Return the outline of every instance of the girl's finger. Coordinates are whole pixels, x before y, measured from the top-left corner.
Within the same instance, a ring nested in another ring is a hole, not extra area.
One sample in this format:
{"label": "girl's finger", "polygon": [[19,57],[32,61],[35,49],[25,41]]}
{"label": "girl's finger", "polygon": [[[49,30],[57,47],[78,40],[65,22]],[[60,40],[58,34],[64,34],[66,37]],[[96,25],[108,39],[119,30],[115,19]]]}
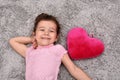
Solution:
{"label": "girl's finger", "polygon": [[36,49],[38,45],[36,39],[35,39],[33,43],[34,50],[35,49]]}

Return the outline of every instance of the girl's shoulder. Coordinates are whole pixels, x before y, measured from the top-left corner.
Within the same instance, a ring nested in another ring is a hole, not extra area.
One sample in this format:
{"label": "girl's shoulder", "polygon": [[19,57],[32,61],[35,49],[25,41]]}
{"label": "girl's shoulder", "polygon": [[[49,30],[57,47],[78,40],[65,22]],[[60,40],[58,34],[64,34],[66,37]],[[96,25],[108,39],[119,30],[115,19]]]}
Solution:
{"label": "girl's shoulder", "polygon": [[54,48],[53,48],[56,53],[59,57],[61,60],[63,56],[63,55],[67,53],[67,51],[64,47],[64,46],[60,44],[56,44]]}
{"label": "girl's shoulder", "polygon": [[56,44],[56,46],[55,44],[53,48],[55,48],[53,49],[59,52],[66,52],[67,51],[65,47],[64,49],[64,46],[60,44]]}
{"label": "girl's shoulder", "polygon": [[27,49],[26,53],[28,53],[34,49],[33,46],[28,46]]}
{"label": "girl's shoulder", "polygon": [[64,48],[64,46],[60,44],[53,45],[57,48]]}

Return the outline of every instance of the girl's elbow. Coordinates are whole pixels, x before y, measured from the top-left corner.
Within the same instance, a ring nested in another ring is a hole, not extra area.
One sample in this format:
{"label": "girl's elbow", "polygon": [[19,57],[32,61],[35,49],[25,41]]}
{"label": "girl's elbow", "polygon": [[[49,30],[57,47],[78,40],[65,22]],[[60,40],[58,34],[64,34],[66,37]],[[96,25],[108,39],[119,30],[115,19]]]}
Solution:
{"label": "girl's elbow", "polygon": [[10,40],[9,38],[9,43],[11,46],[14,42],[14,39],[12,38]]}
{"label": "girl's elbow", "polygon": [[77,67],[75,66],[74,65],[70,72],[72,76],[75,76],[77,71]]}
{"label": "girl's elbow", "polygon": [[9,39],[9,44],[13,43],[12,42],[12,39]]}

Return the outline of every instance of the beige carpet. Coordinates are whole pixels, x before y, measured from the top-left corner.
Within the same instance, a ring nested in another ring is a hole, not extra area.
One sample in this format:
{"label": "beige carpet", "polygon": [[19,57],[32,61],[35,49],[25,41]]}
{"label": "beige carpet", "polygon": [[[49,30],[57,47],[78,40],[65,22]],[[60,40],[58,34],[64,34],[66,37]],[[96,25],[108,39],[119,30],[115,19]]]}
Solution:
{"label": "beige carpet", "polygon": [[[25,63],[24,58],[19,55],[14,51],[13,50],[8,43],[8,40],[13,37],[20,36],[29,36],[31,32],[33,26],[33,22],[35,18],[38,14],[43,13],[43,12],[51,14],[57,17],[59,21],[62,26],[62,35],[60,42],[65,48],[66,46],[66,38],[68,30],[76,26],[82,27],[86,29],[89,33],[94,33],[94,37],[96,37],[100,39],[104,42],[105,46],[105,50],[103,54],[100,56],[96,58],[91,59],[81,60],[74,61],[75,64],[80,67],[88,74],[89,74],[92,79],[93,80],[120,80],[120,0],[0,0],[0,80],[24,80],[25,76]],[[74,80],[63,65],[60,68],[60,72],[58,78],[58,80]]]}

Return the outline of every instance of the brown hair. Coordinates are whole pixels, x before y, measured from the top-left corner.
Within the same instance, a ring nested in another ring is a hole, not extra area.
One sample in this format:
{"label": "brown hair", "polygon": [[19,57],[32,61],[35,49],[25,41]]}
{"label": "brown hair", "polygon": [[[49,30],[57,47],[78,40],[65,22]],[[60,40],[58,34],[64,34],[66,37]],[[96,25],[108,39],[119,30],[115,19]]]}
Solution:
{"label": "brown hair", "polygon": [[49,15],[45,13],[42,13],[36,17],[34,25],[33,32],[35,32],[37,28],[38,23],[43,20],[52,21],[56,24],[57,28],[57,35],[59,35],[60,31],[60,25],[56,18],[57,17],[55,17],[51,15]]}

